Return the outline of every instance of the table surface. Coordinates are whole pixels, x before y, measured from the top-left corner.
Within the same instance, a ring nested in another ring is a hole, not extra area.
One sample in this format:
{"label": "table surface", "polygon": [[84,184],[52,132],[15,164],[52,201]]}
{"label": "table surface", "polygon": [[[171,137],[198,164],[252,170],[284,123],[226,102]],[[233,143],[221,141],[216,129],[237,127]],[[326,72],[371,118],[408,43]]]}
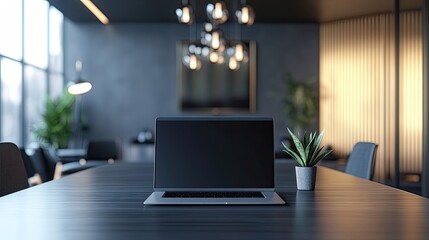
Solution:
{"label": "table surface", "polygon": [[91,169],[81,172],[0,198],[0,239],[183,239],[378,239],[429,239],[429,200],[425,198],[323,167],[318,167],[316,190],[312,192],[296,190],[294,163],[289,161],[276,161],[276,189],[287,202],[286,206],[144,206],[143,202],[152,191],[152,163],[116,163]]}

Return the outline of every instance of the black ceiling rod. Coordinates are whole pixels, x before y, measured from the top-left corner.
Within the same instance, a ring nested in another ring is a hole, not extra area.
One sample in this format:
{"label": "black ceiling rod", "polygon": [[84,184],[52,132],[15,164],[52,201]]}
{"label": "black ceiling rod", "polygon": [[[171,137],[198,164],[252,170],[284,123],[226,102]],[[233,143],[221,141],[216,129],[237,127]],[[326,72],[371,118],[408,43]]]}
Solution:
{"label": "black ceiling rod", "polygon": [[394,186],[399,189],[400,185],[400,141],[399,137],[400,137],[399,131],[400,129],[399,125],[400,117],[400,102],[399,104],[400,93],[399,88],[400,84],[399,79],[400,75],[399,66],[399,61],[400,47],[399,42],[400,20],[399,22],[400,16],[400,0],[395,0],[394,7],[394,34],[395,64],[395,136],[395,152],[394,157],[395,163],[394,168],[395,172],[394,177]]}

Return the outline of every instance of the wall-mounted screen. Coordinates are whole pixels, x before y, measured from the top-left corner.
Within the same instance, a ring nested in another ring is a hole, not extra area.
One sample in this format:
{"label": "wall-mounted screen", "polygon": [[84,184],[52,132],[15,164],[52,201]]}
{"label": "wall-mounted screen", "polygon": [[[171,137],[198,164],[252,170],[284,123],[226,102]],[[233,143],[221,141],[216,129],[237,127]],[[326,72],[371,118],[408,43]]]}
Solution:
{"label": "wall-mounted screen", "polygon": [[219,113],[236,111],[245,112],[256,112],[256,44],[252,41],[245,41],[244,45],[247,52],[246,59],[238,63],[240,67],[236,70],[231,70],[229,64],[229,59],[226,57],[221,61],[213,63],[209,60],[209,56],[205,57],[201,55],[199,58],[201,63],[199,70],[191,70],[185,64],[183,59],[189,52],[189,41],[180,41],[177,46],[177,63],[179,87],[179,102],[181,111],[205,111],[215,113]]}

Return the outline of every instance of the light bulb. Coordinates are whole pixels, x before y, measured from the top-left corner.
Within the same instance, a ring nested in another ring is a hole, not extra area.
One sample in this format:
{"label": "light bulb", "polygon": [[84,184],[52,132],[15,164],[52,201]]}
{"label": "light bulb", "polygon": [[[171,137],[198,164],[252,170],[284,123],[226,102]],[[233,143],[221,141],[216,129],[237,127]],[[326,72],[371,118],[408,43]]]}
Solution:
{"label": "light bulb", "polygon": [[197,57],[195,55],[191,55],[190,58],[189,67],[191,70],[195,70],[197,67]]}
{"label": "light bulb", "polygon": [[220,64],[224,63],[224,59],[225,60],[223,56],[219,56],[217,63]]}
{"label": "light bulb", "polygon": [[178,8],[177,10],[176,8],[176,15],[178,16],[179,20],[183,14],[183,13],[182,9]]}
{"label": "light bulb", "polygon": [[212,33],[211,46],[214,49],[218,49],[220,45],[220,33],[216,31]]}
{"label": "light bulb", "polygon": [[236,57],[231,57],[229,61],[228,67],[232,70],[234,71],[239,69],[239,64],[235,58]]}
{"label": "light bulb", "polygon": [[249,9],[247,7],[243,7],[242,10],[242,12],[241,19],[243,23],[248,23],[249,19]]}
{"label": "light bulb", "polygon": [[244,24],[249,26],[253,24],[254,23],[255,15],[255,14],[252,8],[248,5],[243,5],[240,9],[236,11],[236,15],[237,19],[240,24]]}
{"label": "light bulb", "polygon": [[204,39],[207,41],[211,41],[212,38],[212,34],[211,33],[207,33],[204,35]]}
{"label": "light bulb", "polygon": [[76,71],[79,75],[82,70],[82,62],[78,60],[77,62],[76,60],[75,67]]}
{"label": "light bulb", "polygon": [[192,13],[193,14],[192,6],[190,4],[186,4],[188,5],[185,5],[181,8],[176,9],[176,14],[178,18],[178,21],[181,23],[187,24],[191,24],[193,19]]}
{"label": "light bulb", "polygon": [[190,44],[188,48],[188,51],[191,53],[195,53],[197,46],[194,44]]}
{"label": "light bulb", "polygon": [[185,55],[182,60],[184,65],[187,66],[189,66],[190,60],[190,56],[189,55]]}
{"label": "light bulb", "polygon": [[223,14],[222,4],[220,2],[216,2],[218,3],[215,3],[215,5],[213,13],[213,18],[217,20],[217,19],[221,19]]}
{"label": "light bulb", "polygon": [[190,21],[190,11],[189,7],[185,6],[183,9],[182,20],[183,23],[189,23]]}
{"label": "light bulb", "polygon": [[205,23],[204,26],[204,31],[209,32],[211,32],[213,29],[213,25],[210,23]]}
{"label": "light bulb", "polygon": [[207,47],[203,47],[202,50],[202,55],[206,57],[209,55],[210,51],[211,50]]}
{"label": "light bulb", "polygon": [[235,47],[235,55],[234,55],[236,60],[238,61],[242,61],[244,57],[244,52],[243,45],[240,43],[238,43]]}
{"label": "light bulb", "polygon": [[196,55],[193,54],[189,56],[189,64],[187,65],[189,69],[194,70],[199,70],[201,67],[201,62]]}
{"label": "light bulb", "polygon": [[224,1],[218,1],[215,3],[209,3],[206,8],[207,14],[208,17],[211,22],[215,24],[221,24],[225,23],[228,19],[228,11],[227,9]]}
{"label": "light bulb", "polygon": [[219,44],[219,49],[218,47],[217,51],[223,53],[225,50],[225,43],[224,39],[221,39],[220,43]]}
{"label": "light bulb", "polygon": [[215,63],[218,61],[219,57],[219,55],[215,52],[211,52],[209,56],[209,58],[210,62]]}

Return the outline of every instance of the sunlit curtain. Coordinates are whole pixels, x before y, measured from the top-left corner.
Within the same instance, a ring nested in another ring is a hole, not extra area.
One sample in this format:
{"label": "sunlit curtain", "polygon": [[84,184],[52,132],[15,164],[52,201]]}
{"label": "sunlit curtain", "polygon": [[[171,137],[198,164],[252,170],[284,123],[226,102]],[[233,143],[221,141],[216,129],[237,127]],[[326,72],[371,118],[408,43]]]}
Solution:
{"label": "sunlit curtain", "polygon": [[[386,178],[394,176],[395,100],[394,39],[394,19],[392,14],[383,14],[374,16],[370,16],[321,24],[320,31],[320,129],[326,128],[327,133],[324,142],[333,146],[336,154],[343,158],[347,157],[355,143],[359,141],[375,142],[379,145],[376,162],[375,180],[382,181]],[[400,152],[401,172],[421,172],[421,166],[422,84],[421,14],[417,11],[401,13],[400,34],[400,120]]]}

